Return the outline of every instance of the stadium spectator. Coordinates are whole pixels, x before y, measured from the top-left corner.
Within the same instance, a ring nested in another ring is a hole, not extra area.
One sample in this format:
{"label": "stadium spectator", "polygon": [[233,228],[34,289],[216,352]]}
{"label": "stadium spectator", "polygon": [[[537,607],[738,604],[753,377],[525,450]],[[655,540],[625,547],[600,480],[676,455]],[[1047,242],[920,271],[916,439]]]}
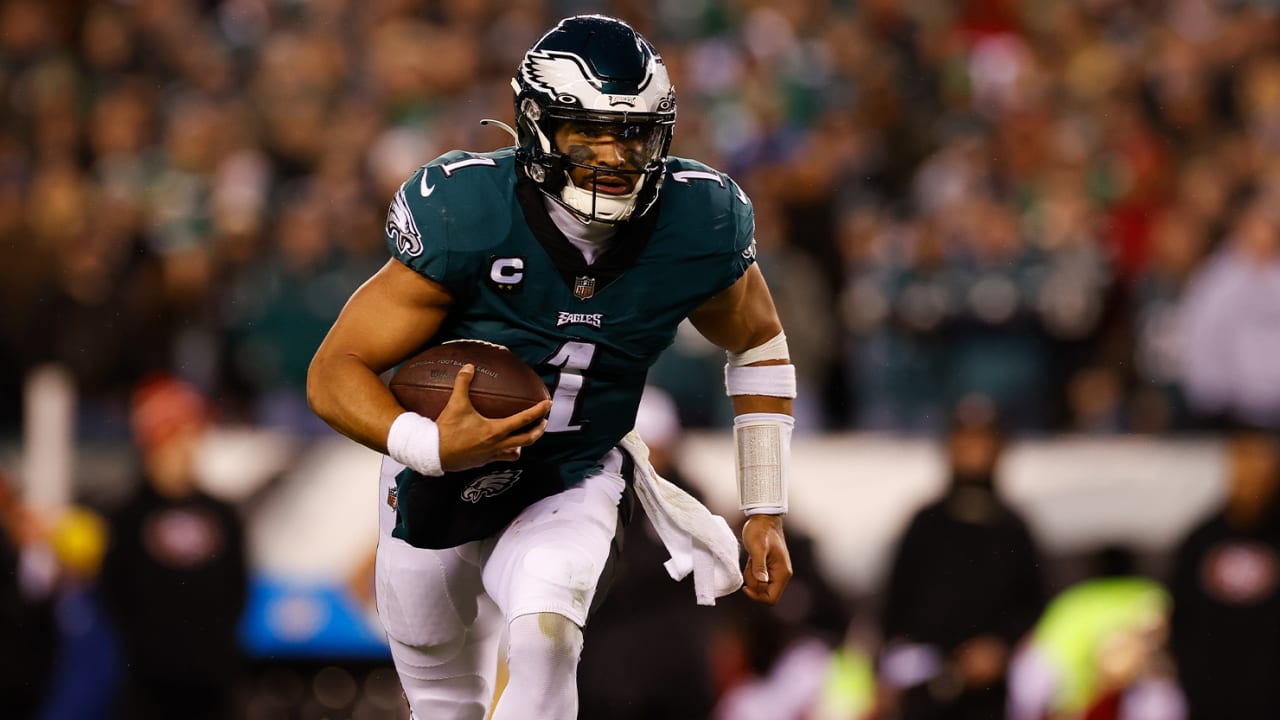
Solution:
{"label": "stadium spectator", "polygon": [[98,581],[107,540],[106,520],[97,513],[85,507],[73,506],[60,510],[49,531],[49,542],[56,554],[60,573],[56,590],[57,656],[49,688],[38,716],[40,720],[109,720],[114,718],[113,709],[124,673],[116,636],[102,605]]}
{"label": "stadium spectator", "polygon": [[1260,196],[1247,203],[1236,217],[1230,236],[1190,283],[1182,309],[1185,326],[1185,386],[1193,410],[1210,418],[1227,418],[1280,430],[1280,364],[1273,361],[1280,344],[1280,232],[1271,202]]}
{"label": "stadium spectator", "polygon": [[1228,486],[1225,506],[1194,529],[1183,541],[1176,555],[1172,588],[1173,599],[1172,644],[1180,678],[1190,705],[1190,720],[1219,719],[1258,720],[1280,716],[1280,691],[1273,679],[1280,675],[1280,528],[1277,524],[1277,490],[1280,486],[1280,447],[1274,433],[1237,428],[1227,442]]}
{"label": "stadium spectator", "polygon": [[55,628],[51,602],[51,593],[56,572],[49,549],[41,537],[40,521],[35,513],[18,498],[7,474],[0,472],[0,638],[5,638],[0,644],[0,710],[5,717],[24,718],[33,717],[45,694],[54,658]]}
{"label": "stadium spectator", "polygon": [[1132,402],[1132,428],[1139,431],[1155,432],[1187,428],[1192,421],[1184,392],[1180,384],[1184,353],[1182,303],[1187,287],[1205,251],[1208,233],[1203,223],[1194,212],[1184,209],[1169,209],[1154,222],[1151,237],[1150,261],[1133,284],[1134,366],[1138,383]]}
{"label": "stadium spectator", "polygon": [[110,541],[100,582],[105,606],[118,633],[127,669],[120,716],[140,720],[181,717],[220,720],[232,717],[232,697],[241,667],[236,628],[246,600],[247,576],[242,523],[233,507],[204,493],[195,484],[195,453],[208,419],[204,399],[188,384],[169,376],[152,376],[139,385],[132,398],[131,426],[142,457],[144,480],[134,496],[110,517]]}
{"label": "stadium spectator", "polygon": [[1003,440],[990,404],[971,401],[958,407],[946,445],[951,475],[945,495],[917,512],[898,544],[886,590],[881,624],[885,645],[880,664],[880,678],[901,720],[995,720],[1002,717],[1006,703],[1005,676],[1012,649],[1042,611],[1045,593],[1040,558],[1026,523],[998,494],[996,481]]}
{"label": "stadium spectator", "polygon": [[1119,546],[1105,546],[1093,554],[1089,578],[1075,583],[1054,597],[1010,662],[1008,720],[1043,720],[1047,718],[1078,717],[1084,720],[1181,720],[1186,717],[1185,701],[1175,679],[1167,648],[1170,596],[1160,583],[1138,574],[1133,552]]}

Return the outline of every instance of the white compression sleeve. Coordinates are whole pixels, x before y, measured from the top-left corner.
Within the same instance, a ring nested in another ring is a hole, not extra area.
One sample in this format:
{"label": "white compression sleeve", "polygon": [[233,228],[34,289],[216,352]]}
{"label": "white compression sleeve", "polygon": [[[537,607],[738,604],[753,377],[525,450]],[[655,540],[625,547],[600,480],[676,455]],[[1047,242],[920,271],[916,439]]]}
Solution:
{"label": "white compression sleeve", "polygon": [[424,475],[431,476],[439,476],[444,474],[441,462],[439,432],[437,424],[430,419],[413,412],[404,412],[396,418],[389,431],[386,443],[389,457]]}

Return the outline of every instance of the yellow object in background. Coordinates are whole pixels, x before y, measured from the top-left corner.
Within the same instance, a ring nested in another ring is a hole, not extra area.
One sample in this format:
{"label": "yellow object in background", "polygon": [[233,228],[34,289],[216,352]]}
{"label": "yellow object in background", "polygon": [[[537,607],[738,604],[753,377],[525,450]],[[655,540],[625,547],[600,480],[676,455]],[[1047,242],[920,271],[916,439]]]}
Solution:
{"label": "yellow object in background", "polygon": [[105,520],[96,512],[80,506],[70,506],[61,513],[48,531],[48,541],[60,565],[66,572],[83,577],[95,576],[100,569],[106,548],[108,531]]}
{"label": "yellow object in background", "polygon": [[811,720],[857,720],[865,717],[873,710],[875,701],[875,679],[871,657],[860,648],[846,645],[833,654],[822,693],[811,716]]}

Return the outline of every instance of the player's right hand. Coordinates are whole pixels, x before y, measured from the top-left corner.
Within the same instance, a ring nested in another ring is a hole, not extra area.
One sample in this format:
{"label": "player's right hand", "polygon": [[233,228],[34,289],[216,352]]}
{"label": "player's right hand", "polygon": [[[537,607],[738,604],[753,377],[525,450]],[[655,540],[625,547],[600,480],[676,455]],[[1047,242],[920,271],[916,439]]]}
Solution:
{"label": "player's right hand", "polygon": [[450,399],[435,421],[439,427],[441,467],[446,471],[457,471],[481,466],[493,462],[518,460],[522,448],[533,444],[545,431],[551,400],[545,400],[532,407],[508,417],[492,419],[479,414],[470,402],[469,393],[475,370],[474,366],[468,363],[457,373]]}

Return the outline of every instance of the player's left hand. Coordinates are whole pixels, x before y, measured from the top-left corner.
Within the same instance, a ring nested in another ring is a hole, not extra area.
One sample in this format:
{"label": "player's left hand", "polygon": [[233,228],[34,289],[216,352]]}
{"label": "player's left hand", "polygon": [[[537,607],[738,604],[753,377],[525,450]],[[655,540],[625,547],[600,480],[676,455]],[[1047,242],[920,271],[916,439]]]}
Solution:
{"label": "player's left hand", "polygon": [[744,572],[744,592],[750,599],[770,605],[776,604],[790,579],[793,571],[783,532],[783,516],[766,514],[748,516],[742,531],[743,544],[749,554]]}

